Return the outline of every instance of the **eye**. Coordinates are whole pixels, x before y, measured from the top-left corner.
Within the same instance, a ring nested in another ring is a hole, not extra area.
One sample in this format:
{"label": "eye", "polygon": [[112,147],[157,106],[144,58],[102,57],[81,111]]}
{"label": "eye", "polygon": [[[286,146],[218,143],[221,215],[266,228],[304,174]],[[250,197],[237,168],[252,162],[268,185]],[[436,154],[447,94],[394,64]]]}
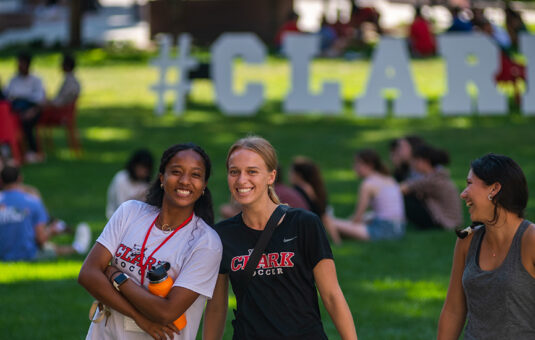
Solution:
{"label": "eye", "polygon": [[194,173],[191,175],[195,178],[200,178],[203,176],[199,173]]}
{"label": "eye", "polygon": [[239,171],[235,169],[230,169],[228,172],[229,175],[234,176],[238,175],[239,173]]}
{"label": "eye", "polygon": [[256,174],[259,172],[256,170],[248,170],[248,173],[252,175]]}

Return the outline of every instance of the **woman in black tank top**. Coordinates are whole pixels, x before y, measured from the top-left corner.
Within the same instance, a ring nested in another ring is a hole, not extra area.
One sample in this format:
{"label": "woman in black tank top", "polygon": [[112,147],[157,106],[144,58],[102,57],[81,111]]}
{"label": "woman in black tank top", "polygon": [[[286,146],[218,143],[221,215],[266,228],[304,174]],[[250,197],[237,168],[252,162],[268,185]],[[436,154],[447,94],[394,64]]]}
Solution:
{"label": "woman in black tank top", "polygon": [[524,219],[524,210],[527,204],[528,195],[526,179],[519,165],[509,157],[490,153],[473,161],[467,177],[467,184],[461,196],[469,210],[470,218],[476,227],[461,230],[455,248],[450,282],[446,299],[440,317],[438,328],[438,340],[458,339],[465,324],[464,339],[535,339],[535,324],[532,319],[535,312],[535,225]]}

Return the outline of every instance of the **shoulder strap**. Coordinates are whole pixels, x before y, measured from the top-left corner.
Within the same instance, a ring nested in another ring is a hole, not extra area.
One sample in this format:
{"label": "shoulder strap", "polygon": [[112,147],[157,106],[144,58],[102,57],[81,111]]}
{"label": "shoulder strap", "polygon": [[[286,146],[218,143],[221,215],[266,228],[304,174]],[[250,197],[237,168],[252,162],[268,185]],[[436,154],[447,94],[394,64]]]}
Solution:
{"label": "shoulder strap", "polygon": [[278,205],[277,207],[270,217],[259,239],[256,244],[254,249],[247,262],[246,266],[244,270],[244,278],[243,288],[246,289],[249,283],[253,276],[254,271],[256,268],[263,253],[265,248],[269,242],[276,227],[281,219],[288,209],[288,206],[284,205]]}

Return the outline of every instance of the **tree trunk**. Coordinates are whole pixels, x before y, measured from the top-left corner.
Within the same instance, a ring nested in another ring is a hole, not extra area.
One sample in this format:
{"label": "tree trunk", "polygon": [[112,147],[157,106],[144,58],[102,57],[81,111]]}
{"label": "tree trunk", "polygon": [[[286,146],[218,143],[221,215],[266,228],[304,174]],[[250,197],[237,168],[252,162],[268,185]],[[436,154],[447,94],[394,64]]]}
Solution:
{"label": "tree trunk", "polygon": [[82,21],[81,0],[70,0],[70,25],[69,29],[70,35],[70,47],[81,47],[81,29]]}

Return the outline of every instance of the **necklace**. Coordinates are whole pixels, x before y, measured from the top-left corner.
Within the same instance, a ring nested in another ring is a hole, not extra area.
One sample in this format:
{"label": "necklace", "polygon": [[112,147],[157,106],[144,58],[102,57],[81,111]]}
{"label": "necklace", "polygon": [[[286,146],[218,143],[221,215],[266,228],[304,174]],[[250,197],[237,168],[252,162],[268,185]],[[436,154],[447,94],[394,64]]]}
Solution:
{"label": "necklace", "polygon": [[143,286],[144,279],[146,270],[148,266],[151,266],[149,260],[172,236],[189,223],[192,219],[194,212],[192,212],[190,216],[181,224],[169,235],[165,239],[147,258],[147,259],[143,265],[142,260],[145,256],[144,252],[151,229],[155,225],[157,220],[159,220],[159,215],[156,217],[148,229],[143,242],[140,255],[141,259],[140,264],[141,264],[140,269],[141,273],[141,285]]}
{"label": "necklace", "polygon": [[160,220],[160,216],[159,214],[157,221],[157,227],[159,227],[164,233],[168,233],[172,231],[177,228],[180,224],[174,227],[169,224],[162,224]]}
{"label": "necklace", "polygon": [[491,248],[489,245],[489,249],[492,254],[493,257],[496,257],[496,252],[492,249]]}

